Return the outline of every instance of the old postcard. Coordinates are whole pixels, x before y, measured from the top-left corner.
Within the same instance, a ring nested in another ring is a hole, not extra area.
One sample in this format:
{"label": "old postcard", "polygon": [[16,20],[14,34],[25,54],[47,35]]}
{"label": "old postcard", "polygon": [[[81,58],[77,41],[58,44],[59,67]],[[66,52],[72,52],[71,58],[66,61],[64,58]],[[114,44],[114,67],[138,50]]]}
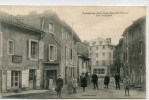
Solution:
{"label": "old postcard", "polygon": [[135,99],[146,98],[146,6],[0,6],[0,88],[1,98],[10,99],[46,99],[59,98],[64,99],[68,98],[71,99],[107,99]]}

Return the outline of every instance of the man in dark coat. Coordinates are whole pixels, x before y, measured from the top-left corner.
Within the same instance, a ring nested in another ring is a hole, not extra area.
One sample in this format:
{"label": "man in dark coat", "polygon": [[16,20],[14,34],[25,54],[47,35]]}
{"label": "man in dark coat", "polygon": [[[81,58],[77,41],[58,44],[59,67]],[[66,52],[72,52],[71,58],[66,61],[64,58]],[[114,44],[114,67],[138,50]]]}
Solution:
{"label": "man in dark coat", "polygon": [[62,80],[61,75],[58,75],[58,79],[56,81],[56,85],[57,97],[60,98],[61,98],[61,92],[63,85],[63,78]]}
{"label": "man in dark coat", "polygon": [[94,87],[95,90],[96,86],[98,90],[98,77],[95,72],[92,76],[92,80]]}
{"label": "man in dark coat", "polygon": [[105,89],[108,89],[108,85],[110,81],[110,79],[108,75],[106,75],[104,79]]}
{"label": "man in dark coat", "polygon": [[120,82],[119,84],[120,80],[120,75],[117,73],[116,73],[115,78],[116,90],[118,87],[120,91]]}
{"label": "man in dark coat", "polygon": [[85,87],[87,87],[87,77],[86,79],[85,74],[83,74],[81,80],[81,87],[83,87],[83,91],[85,91]]}

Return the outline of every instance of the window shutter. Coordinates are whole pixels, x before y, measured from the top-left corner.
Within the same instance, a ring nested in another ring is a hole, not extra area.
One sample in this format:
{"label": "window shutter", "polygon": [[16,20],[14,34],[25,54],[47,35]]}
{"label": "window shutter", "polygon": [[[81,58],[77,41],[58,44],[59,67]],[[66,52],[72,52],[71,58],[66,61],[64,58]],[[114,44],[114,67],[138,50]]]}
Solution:
{"label": "window shutter", "polygon": [[40,87],[40,70],[38,70],[40,69],[36,70],[36,87]]}
{"label": "window shutter", "polygon": [[28,69],[26,70],[22,70],[22,87],[29,87],[29,70]]}
{"label": "window shutter", "polygon": [[7,90],[10,89],[11,89],[11,71],[9,70],[7,70]]}
{"label": "window shutter", "polygon": [[39,43],[39,59],[43,59],[44,57],[44,43],[45,42],[41,41]]}
{"label": "window shutter", "polygon": [[31,59],[31,40],[29,40],[28,43],[28,58]]}
{"label": "window shutter", "polygon": [[49,53],[48,57],[50,62],[50,44],[48,48],[49,52],[47,53]]}
{"label": "window shutter", "polygon": [[57,48],[58,47],[54,46],[55,48],[55,52],[54,50],[55,56],[55,60],[57,60]]}

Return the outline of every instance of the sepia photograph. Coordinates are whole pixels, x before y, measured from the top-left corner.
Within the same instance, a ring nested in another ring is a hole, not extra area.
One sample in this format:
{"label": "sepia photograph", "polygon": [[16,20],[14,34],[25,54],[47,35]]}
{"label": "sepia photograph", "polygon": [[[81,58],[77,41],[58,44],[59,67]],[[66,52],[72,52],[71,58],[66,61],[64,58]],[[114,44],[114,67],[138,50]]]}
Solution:
{"label": "sepia photograph", "polygon": [[3,99],[146,99],[146,33],[146,6],[22,6],[14,6],[10,5],[4,6],[0,5],[0,10],[0,98]]}

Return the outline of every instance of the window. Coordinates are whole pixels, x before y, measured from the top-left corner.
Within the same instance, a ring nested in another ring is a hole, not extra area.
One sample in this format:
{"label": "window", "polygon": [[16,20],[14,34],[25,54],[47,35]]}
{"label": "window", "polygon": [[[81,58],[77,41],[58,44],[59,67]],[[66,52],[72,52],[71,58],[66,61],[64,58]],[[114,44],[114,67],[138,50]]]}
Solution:
{"label": "window", "polygon": [[98,58],[98,52],[96,55],[96,58]]}
{"label": "window", "polygon": [[105,65],[105,61],[103,59],[102,64],[103,65]]}
{"label": "window", "polygon": [[37,60],[38,58],[38,57],[39,51],[38,53],[39,49],[39,42],[36,40],[30,39],[29,42],[29,59],[32,60]]}
{"label": "window", "polygon": [[96,61],[96,65],[99,65],[99,61]]}
{"label": "window", "polygon": [[18,71],[12,71],[11,74],[11,87],[19,87],[19,80],[20,72]]}
{"label": "window", "polygon": [[134,55],[134,45],[132,45],[132,55]]}
{"label": "window", "polygon": [[95,43],[97,42],[93,42],[93,45],[97,44]]}
{"label": "window", "polygon": [[103,46],[103,49],[105,49],[105,46]]}
{"label": "window", "polygon": [[142,54],[142,41],[139,41],[139,53]]}
{"label": "window", "polygon": [[109,65],[111,65],[111,59],[109,62]]}
{"label": "window", "polygon": [[3,51],[2,52],[3,49],[3,42],[2,38],[3,40],[2,33],[1,31],[0,34],[0,57],[2,57],[3,53],[2,55]]}
{"label": "window", "polygon": [[134,36],[134,35],[133,31],[132,34],[132,40]]}
{"label": "window", "polygon": [[53,61],[57,60],[57,47],[55,45],[51,45],[50,43],[49,48],[49,61]]}
{"label": "window", "polygon": [[97,69],[94,69],[94,73],[97,73]]}
{"label": "window", "polygon": [[98,69],[98,74],[105,74],[105,69],[101,68],[102,69]]}
{"label": "window", "polygon": [[50,33],[54,33],[54,24],[50,23],[49,26],[49,31]]}
{"label": "window", "polygon": [[98,50],[98,46],[96,46],[96,50]]}
{"label": "window", "polygon": [[109,58],[111,58],[111,51],[109,54]]}
{"label": "window", "polygon": [[90,47],[90,50],[92,50],[92,47]]}
{"label": "window", "polygon": [[102,53],[103,57],[105,57],[105,53]]}
{"label": "window", "polygon": [[128,63],[128,55],[129,57],[128,52],[128,47],[126,50],[126,60]]}
{"label": "window", "polygon": [[13,55],[14,53],[14,41],[12,40],[8,40],[8,42],[7,51],[8,55]]}
{"label": "window", "polygon": [[71,48],[70,49],[70,58],[72,61],[73,52]]}

